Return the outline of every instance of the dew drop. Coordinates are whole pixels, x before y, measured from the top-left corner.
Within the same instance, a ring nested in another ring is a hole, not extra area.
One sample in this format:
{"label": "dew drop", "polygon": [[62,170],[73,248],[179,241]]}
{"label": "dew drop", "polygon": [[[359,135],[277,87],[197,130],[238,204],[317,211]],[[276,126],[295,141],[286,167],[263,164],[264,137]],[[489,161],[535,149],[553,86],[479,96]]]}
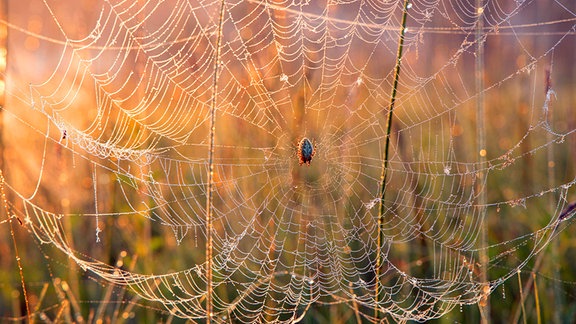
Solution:
{"label": "dew drop", "polygon": [[366,209],[372,209],[379,201],[379,199],[377,198],[375,199],[374,199],[365,204]]}
{"label": "dew drop", "polygon": [[526,208],[526,198],[518,198],[520,199],[516,199],[509,202],[510,207],[514,207],[512,208],[519,206]]}

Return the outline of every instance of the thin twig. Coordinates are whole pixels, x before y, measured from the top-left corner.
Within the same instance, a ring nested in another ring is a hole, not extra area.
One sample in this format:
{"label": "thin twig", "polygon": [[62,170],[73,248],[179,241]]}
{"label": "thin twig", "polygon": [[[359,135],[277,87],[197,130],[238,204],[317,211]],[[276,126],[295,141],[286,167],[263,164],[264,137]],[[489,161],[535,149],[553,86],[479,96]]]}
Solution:
{"label": "thin twig", "polygon": [[376,258],[376,267],[375,302],[374,313],[376,318],[379,319],[379,303],[380,299],[379,292],[379,280],[382,260],[380,255],[384,238],[383,233],[384,210],[385,208],[384,204],[389,156],[388,157],[393,116],[393,112],[395,104],[400,72],[405,32],[406,32],[407,11],[409,7],[409,0],[404,1],[400,35],[398,45],[396,64],[394,72],[394,79],[390,102],[387,119],[386,130],[386,137],[381,179],[379,212],[378,219],[378,232]]}

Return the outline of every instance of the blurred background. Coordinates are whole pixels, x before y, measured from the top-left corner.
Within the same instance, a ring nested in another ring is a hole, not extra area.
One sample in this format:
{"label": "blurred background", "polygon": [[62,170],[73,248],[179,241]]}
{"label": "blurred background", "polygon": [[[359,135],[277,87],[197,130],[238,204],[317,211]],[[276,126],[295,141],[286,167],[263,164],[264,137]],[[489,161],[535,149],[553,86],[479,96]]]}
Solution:
{"label": "blurred background", "polygon": [[[121,2],[93,0],[68,1],[0,1],[0,150],[4,206],[0,220],[0,322],[205,322],[206,258],[206,189],[211,188],[214,244],[215,308],[220,322],[271,321],[326,323],[378,322],[373,316],[376,254],[384,260],[379,280],[383,288],[381,317],[386,321],[575,323],[576,313],[575,242],[571,207],[575,203],[576,159],[576,4],[571,0],[495,1],[410,1],[405,28],[401,23],[403,1],[386,3],[313,1],[225,1],[223,15],[220,1]],[[406,31],[390,139],[387,127],[401,29]],[[296,145],[303,136],[314,141],[316,152],[310,166],[299,166]],[[384,204],[380,207],[383,160],[388,159]],[[379,232],[385,238],[381,249],[377,248]]]}

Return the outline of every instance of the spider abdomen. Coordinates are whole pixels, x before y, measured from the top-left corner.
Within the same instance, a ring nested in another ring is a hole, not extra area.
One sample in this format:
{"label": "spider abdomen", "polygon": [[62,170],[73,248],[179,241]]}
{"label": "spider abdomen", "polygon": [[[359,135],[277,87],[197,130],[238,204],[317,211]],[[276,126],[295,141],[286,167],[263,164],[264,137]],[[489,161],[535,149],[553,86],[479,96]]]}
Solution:
{"label": "spider abdomen", "polygon": [[298,144],[298,152],[299,163],[300,165],[305,164],[310,165],[310,163],[312,159],[315,154],[315,149],[313,144],[308,138],[304,137]]}

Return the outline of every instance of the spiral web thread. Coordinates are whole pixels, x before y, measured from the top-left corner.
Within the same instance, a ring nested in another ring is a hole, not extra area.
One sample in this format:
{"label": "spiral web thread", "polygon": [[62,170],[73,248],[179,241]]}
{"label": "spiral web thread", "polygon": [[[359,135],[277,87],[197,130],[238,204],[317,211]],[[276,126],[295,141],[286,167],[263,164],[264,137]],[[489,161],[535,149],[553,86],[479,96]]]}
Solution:
{"label": "spiral web thread", "polygon": [[[85,28],[71,29],[60,5],[47,1],[41,3],[54,30],[38,34],[5,20],[13,34],[37,38],[45,52],[30,54],[51,68],[50,75],[39,81],[24,80],[7,89],[11,103],[4,110],[17,129],[41,140],[32,160],[34,172],[22,183],[2,178],[6,209],[26,227],[41,244],[56,247],[84,271],[108,284],[124,286],[141,298],[159,304],[176,316],[196,320],[206,318],[206,288],[212,286],[213,319],[237,322],[296,322],[314,305],[344,304],[368,321],[375,320],[374,309],[398,321],[437,319],[458,305],[482,303],[492,291],[528,264],[571,221],[573,212],[566,212],[576,179],[566,157],[548,153],[574,147],[576,123],[553,123],[552,111],[561,116],[569,106],[548,76],[546,91],[540,91],[544,73],[553,75],[570,65],[560,57],[574,42],[576,15],[565,2],[555,1],[548,17],[532,18],[521,15],[537,6],[535,1],[484,1],[482,38],[476,39],[479,12],[474,1],[409,1],[402,67],[392,128],[381,229],[383,241],[378,249],[378,211],[389,96],[391,92],[403,1],[224,1],[224,15],[220,17],[221,1],[101,1],[85,17]],[[147,222],[149,232],[172,233],[173,243],[164,242],[170,253],[186,256],[166,263],[149,262],[141,268],[122,267],[76,241],[80,228],[93,234],[81,237],[97,246],[112,241],[123,242],[129,255],[137,255],[136,245],[150,243],[150,236],[123,237],[123,230]],[[487,125],[488,151],[474,153],[467,144],[475,138],[475,102],[482,94],[488,107],[498,105],[501,96],[509,95],[513,103],[528,102],[523,118],[515,118],[516,107],[487,108]],[[492,49],[508,46],[504,53],[519,59],[488,74],[480,94],[475,88],[474,57],[478,41],[485,43],[488,60]],[[481,233],[501,225],[500,214],[510,223],[530,213],[537,225],[518,228],[481,245]],[[314,141],[315,153],[310,165],[299,165],[296,145],[304,136]],[[215,97],[213,173],[209,178],[211,103]],[[212,228],[212,275],[207,277],[205,248],[208,228]],[[206,188],[212,188],[212,226],[206,226]],[[507,180],[521,177],[528,164],[534,179],[530,186]],[[542,181],[551,163],[564,171],[557,179]],[[478,189],[487,191],[487,205],[478,206]],[[528,45],[536,39],[546,39],[539,47]],[[489,260],[484,266],[478,259],[484,252]],[[375,269],[378,250],[382,271]],[[42,196],[56,196],[59,205]],[[214,65],[220,68],[214,85]],[[219,56],[216,43],[222,37]]]}

